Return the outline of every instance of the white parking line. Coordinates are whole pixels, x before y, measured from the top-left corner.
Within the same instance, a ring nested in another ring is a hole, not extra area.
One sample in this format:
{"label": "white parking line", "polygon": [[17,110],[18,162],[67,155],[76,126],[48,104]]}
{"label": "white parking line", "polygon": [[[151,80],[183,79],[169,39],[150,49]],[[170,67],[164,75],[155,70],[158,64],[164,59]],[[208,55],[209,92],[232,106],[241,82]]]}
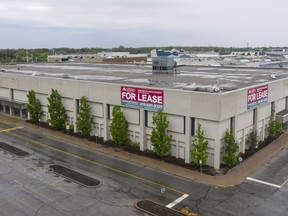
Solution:
{"label": "white parking line", "polygon": [[282,188],[280,187],[282,186],[278,185],[271,183],[259,180],[254,178],[248,177],[245,179],[252,181],[263,184],[277,188]]}
{"label": "white parking line", "polygon": [[172,208],[173,207],[182,201],[190,195],[187,194],[185,194],[183,195],[169,204],[165,206],[168,208]]}

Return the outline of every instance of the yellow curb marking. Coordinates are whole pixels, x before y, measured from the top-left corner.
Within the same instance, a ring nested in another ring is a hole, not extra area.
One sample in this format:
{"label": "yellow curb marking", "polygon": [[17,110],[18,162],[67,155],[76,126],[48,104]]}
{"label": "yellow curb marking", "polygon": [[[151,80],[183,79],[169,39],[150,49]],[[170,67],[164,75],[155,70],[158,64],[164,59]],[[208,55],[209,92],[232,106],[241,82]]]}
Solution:
{"label": "yellow curb marking", "polygon": [[280,188],[284,187],[288,182],[288,179],[285,179],[287,180],[283,182],[280,186]]}
{"label": "yellow curb marking", "polygon": [[170,187],[168,187],[164,185],[135,175],[125,171],[114,168],[92,160],[76,155],[73,154],[62,150],[45,144],[19,135],[11,132],[9,131],[5,131],[8,133],[15,136],[28,141],[35,144],[42,146],[61,153],[87,162],[104,168],[111,170],[115,172],[123,174],[129,176],[147,183],[149,183],[155,186],[157,186],[161,188],[166,188],[166,189],[174,192],[179,193],[183,195],[187,193],[185,193]]}
{"label": "yellow curb marking", "polygon": [[[24,205],[29,208],[35,211],[37,211],[37,209],[33,207],[21,199],[16,197],[17,196],[12,196],[14,197],[8,200],[5,201],[7,202],[11,202],[16,201],[21,204]],[[4,212],[6,215],[10,215],[6,212],[1,208],[0,207],[0,211]]]}
{"label": "yellow curb marking", "polygon": [[36,213],[37,209],[33,207],[26,202],[20,199],[15,197],[13,200],[15,200],[20,203],[35,211]]}
{"label": "yellow curb marking", "polygon": [[7,124],[16,124],[14,122],[6,121],[2,121],[2,123]]}
{"label": "yellow curb marking", "polygon": [[0,130],[0,134],[2,132],[10,132],[8,131],[19,129],[24,127],[16,126],[18,127],[11,128]]}
{"label": "yellow curb marking", "polygon": [[56,184],[64,180],[65,179],[61,179],[56,181],[52,182],[54,181],[50,182],[45,182],[43,183],[47,185],[43,185],[37,188],[36,188],[32,190],[39,191],[50,186],[51,187],[55,188],[55,184]]}
{"label": "yellow curb marking", "polygon": [[55,200],[50,198],[45,195],[41,193],[36,190],[31,189],[24,186],[23,184],[16,180],[13,181],[15,182],[21,186],[25,189],[30,191],[41,196],[42,197],[50,201],[50,202],[54,202]]}
{"label": "yellow curb marking", "polygon": [[222,185],[220,184],[218,185],[213,186],[216,188],[230,188],[236,186],[231,184],[232,185]]}
{"label": "yellow curb marking", "polygon": [[2,212],[6,215],[9,216],[9,215],[6,211],[2,210],[4,209],[0,207],[0,212]]}
{"label": "yellow curb marking", "polygon": [[60,179],[60,180],[45,183],[46,184],[52,187],[56,187],[54,186],[60,182],[64,181],[64,179]]}
{"label": "yellow curb marking", "polygon": [[45,195],[44,194],[32,189],[27,188],[29,189],[28,190],[36,194],[37,194],[51,202],[54,202],[56,200],[54,199],[53,199]]}

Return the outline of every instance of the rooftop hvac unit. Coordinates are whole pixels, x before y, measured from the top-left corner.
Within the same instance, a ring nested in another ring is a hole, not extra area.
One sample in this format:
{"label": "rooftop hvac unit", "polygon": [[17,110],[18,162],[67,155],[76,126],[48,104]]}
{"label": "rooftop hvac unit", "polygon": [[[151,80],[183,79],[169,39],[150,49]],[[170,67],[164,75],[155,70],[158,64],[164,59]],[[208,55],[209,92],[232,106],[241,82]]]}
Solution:
{"label": "rooftop hvac unit", "polygon": [[66,79],[70,78],[69,77],[69,74],[63,74],[63,78]]}
{"label": "rooftop hvac unit", "polygon": [[173,73],[175,70],[176,62],[175,64],[174,57],[166,56],[160,56],[152,58],[152,72],[155,73]]}

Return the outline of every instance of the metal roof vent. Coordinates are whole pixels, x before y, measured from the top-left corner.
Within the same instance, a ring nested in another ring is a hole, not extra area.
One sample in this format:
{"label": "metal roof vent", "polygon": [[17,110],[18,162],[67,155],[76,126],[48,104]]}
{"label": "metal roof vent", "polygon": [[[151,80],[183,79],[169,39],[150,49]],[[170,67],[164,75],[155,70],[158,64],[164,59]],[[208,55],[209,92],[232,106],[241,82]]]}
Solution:
{"label": "metal roof vent", "polygon": [[68,79],[69,78],[69,74],[63,74],[63,76],[61,76],[65,79]]}

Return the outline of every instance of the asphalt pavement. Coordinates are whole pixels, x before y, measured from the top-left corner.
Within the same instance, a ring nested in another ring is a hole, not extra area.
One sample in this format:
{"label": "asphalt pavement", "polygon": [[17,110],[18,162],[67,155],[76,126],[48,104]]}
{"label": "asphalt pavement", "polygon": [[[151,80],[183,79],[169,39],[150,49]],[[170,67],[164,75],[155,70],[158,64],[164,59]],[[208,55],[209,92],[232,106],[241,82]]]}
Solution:
{"label": "asphalt pavement", "polygon": [[[37,215],[49,215],[50,211],[58,215],[77,215],[81,212],[86,215],[95,215],[95,211],[102,215],[110,215],[119,211],[119,215],[141,215],[142,213],[135,210],[133,205],[136,201],[147,199],[165,205],[173,205],[172,209],[180,210],[186,206],[190,207],[201,215],[208,216],[239,215],[243,216],[250,215],[261,215],[265,216],[276,215],[282,216],[288,215],[287,200],[288,195],[287,174],[288,159],[287,135],[283,134],[279,139],[236,167],[225,175],[211,176],[160,161],[137,155],[114,148],[96,144],[87,140],[69,136],[61,132],[46,129],[26,122],[21,119],[0,115],[0,137],[2,141],[20,148],[31,153],[30,157],[22,158],[12,157],[0,151],[0,172],[1,176],[0,183],[0,214],[9,215],[20,215],[24,208],[28,215],[33,212]],[[88,190],[73,183],[67,183],[63,178],[57,177],[50,173],[48,168],[52,163],[64,165],[84,173],[101,181],[101,187],[96,189]],[[77,204],[79,199],[84,206],[83,208]],[[91,204],[84,208],[87,201]],[[165,187],[165,193],[160,193]],[[180,199],[179,203],[173,204]]]}
{"label": "asphalt pavement", "polygon": [[288,147],[288,134],[285,133],[272,143],[238,165],[224,175],[213,176],[201,173],[164,162],[138,155],[118,149],[108,148],[102,145],[96,145],[88,140],[74,137],[60,132],[47,129],[26,122],[22,119],[1,115],[2,122],[10,122],[22,127],[38,132],[51,137],[78,145],[91,150],[91,149],[114,157],[121,158],[128,161],[148,167],[166,172],[171,174],[176,175],[192,180],[211,185],[222,186],[233,186],[241,183],[253,172],[260,168],[264,164],[268,162],[283,150]]}

